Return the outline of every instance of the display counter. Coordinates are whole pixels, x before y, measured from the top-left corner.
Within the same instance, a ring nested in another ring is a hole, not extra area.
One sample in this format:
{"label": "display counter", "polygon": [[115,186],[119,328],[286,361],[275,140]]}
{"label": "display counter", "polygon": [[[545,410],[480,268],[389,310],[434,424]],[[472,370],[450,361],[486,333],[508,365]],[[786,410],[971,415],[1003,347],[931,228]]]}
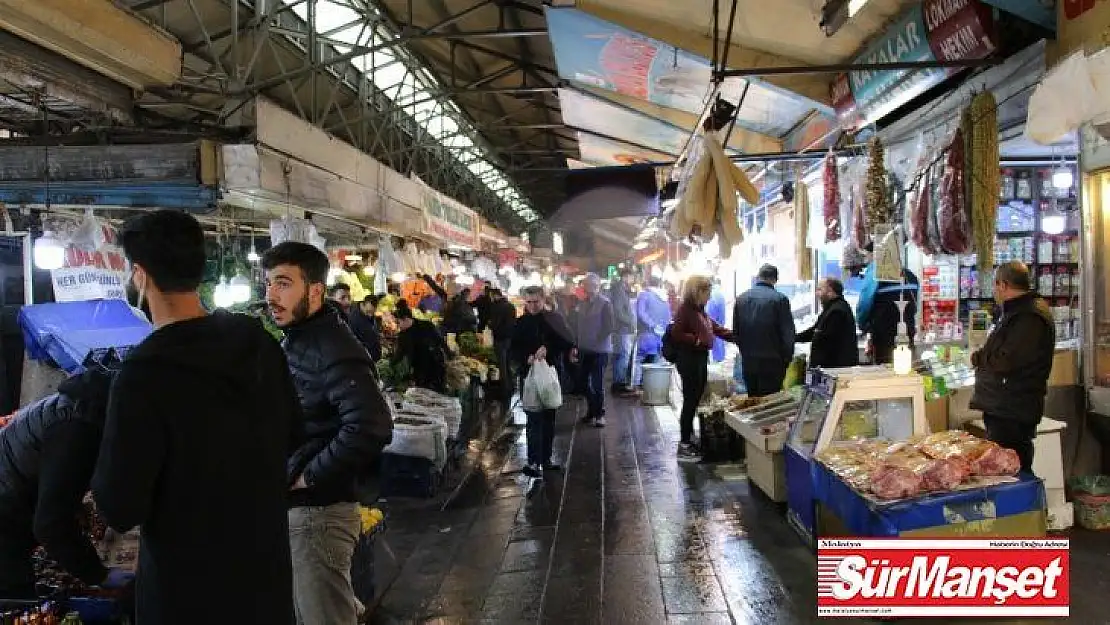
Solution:
{"label": "display counter", "polygon": [[785,502],[787,498],[785,463],[782,453],[790,425],[797,413],[800,395],[795,388],[766,398],[740,409],[727,412],[724,421],[745,440],[745,455],[749,480],[774,502]]}

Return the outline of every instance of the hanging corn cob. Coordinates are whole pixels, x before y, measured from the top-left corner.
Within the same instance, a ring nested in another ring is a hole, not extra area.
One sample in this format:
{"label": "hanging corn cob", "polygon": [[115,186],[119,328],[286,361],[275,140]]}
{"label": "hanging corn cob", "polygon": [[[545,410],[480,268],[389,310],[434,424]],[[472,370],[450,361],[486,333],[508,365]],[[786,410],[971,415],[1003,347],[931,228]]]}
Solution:
{"label": "hanging corn cob", "polygon": [[983,273],[993,271],[995,229],[1001,180],[1000,175],[997,105],[992,93],[986,91],[975,96],[968,107],[966,123],[971,127],[972,134],[965,136],[970,155],[971,166],[967,173],[970,180],[972,225],[978,269]]}
{"label": "hanging corn cob", "polygon": [[883,147],[877,136],[869,141],[869,161],[866,182],[866,200],[867,222],[866,227],[868,232],[873,231],[876,226],[890,223],[892,213],[887,191],[887,180],[884,162],[885,155]]}

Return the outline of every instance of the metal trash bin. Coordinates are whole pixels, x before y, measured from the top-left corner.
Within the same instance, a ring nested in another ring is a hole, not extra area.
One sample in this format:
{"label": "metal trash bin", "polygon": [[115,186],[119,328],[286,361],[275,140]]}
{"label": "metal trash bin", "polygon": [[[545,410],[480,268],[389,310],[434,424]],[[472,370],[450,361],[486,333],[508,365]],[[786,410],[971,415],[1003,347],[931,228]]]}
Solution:
{"label": "metal trash bin", "polygon": [[643,386],[642,404],[653,406],[670,405],[670,391],[674,369],[673,365],[662,363],[643,364],[642,382]]}

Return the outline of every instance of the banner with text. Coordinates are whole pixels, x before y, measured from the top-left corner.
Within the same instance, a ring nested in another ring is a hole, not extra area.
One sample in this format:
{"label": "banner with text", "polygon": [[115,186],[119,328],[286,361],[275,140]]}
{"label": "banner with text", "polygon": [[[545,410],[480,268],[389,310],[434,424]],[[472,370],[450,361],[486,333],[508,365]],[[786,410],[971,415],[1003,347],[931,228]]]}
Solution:
{"label": "banner with text", "polygon": [[1070,590],[1069,541],[1065,539],[829,539],[818,540],[818,563],[817,600],[819,617],[886,618],[915,617],[987,617],[996,619],[1069,616]]}
{"label": "banner with text", "polygon": [[128,277],[129,266],[122,249],[117,243],[117,232],[112,226],[101,223],[104,243],[96,250],[87,250],[71,244],[65,248],[65,260],[62,268],[51,271],[55,302],[67,302],[100,299],[126,299],[126,281]]}
{"label": "banner with text", "polygon": [[[912,6],[888,28],[885,34],[854,59],[852,63],[882,64],[887,63],[973,60],[985,58],[997,50],[997,39],[991,7],[978,0],[926,0]],[[960,70],[956,68],[915,70],[865,70],[842,74],[835,79],[831,87],[832,100],[842,127],[854,127],[880,119]]]}
{"label": "banner with text", "polygon": [[477,213],[442,195],[430,188],[424,187],[423,193],[424,233],[448,244],[475,250],[480,249],[480,220]]}

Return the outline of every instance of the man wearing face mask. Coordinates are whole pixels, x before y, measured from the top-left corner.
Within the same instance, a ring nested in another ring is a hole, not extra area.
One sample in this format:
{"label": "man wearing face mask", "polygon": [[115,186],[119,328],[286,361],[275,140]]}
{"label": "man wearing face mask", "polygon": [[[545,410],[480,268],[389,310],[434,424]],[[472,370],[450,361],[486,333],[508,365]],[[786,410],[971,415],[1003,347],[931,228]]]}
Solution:
{"label": "man wearing face mask", "polygon": [[220,311],[208,314],[197,291],[205,273],[205,238],[200,224],[187,213],[165,210],[142,215],[128,223],[120,233],[120,243],[133,269],[130,283],[147,303],[155,330],[125,358],[110,390],[105,427],[91,488],[99,511],[108,525],[123,533],[139,525],[141,532],[136,601],[137,622],[145,625],[213,623],[211,605],[219,605],[219,623],[292,623],[292,577],[288,536],[286,459],[295,442],[296,396],[280,347],[254,318]]}
{"label": "man wearing face mask", "polygon": [[267,282],[267,302],[274,321],[286,333],[282,343],[297,390],[303,417],[299,426],[305,442],[288,460],[291,495],[289,514],[290,543],[292,547],[294,600],[299,625],[355,625],[359,609],[350,580],[351,561],[360,531],[359,479],[373,473],[382,450],[392,439],[391,411],[378,385],[370,357],[343,320],[334,302],[325,302],[328,258],[318,247],[288,240],[264,252],[262,260]]}

